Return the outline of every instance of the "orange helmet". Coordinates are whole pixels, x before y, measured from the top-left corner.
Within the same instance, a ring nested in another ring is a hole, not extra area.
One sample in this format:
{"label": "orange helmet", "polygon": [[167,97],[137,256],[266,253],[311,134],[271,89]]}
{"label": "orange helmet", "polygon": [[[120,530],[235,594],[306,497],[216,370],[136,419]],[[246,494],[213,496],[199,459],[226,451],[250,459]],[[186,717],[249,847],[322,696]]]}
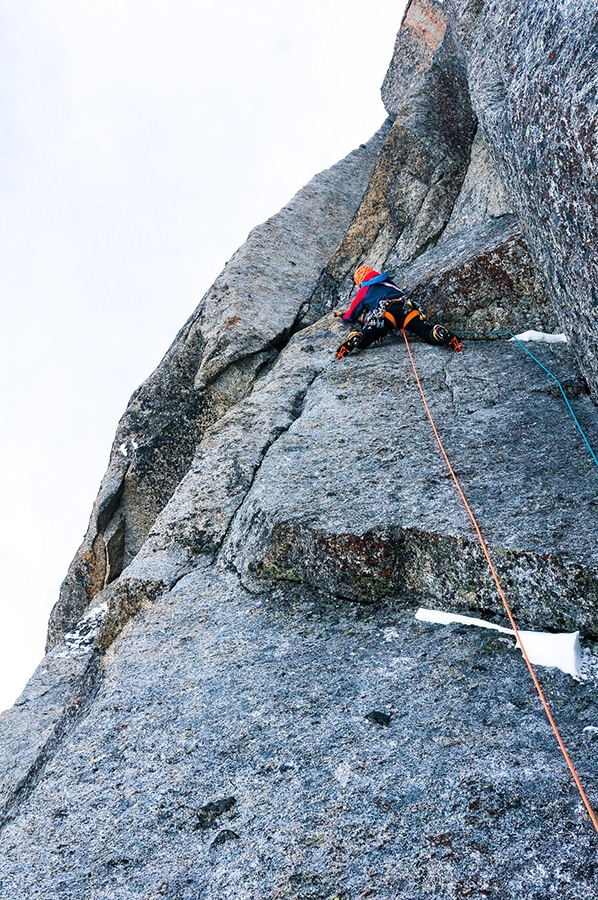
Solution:
{"label": "orange helmet", "polygon": [[369,280],[369,278],[374,277],[379,274],[379,273],[370,267],[365,265],[361,265],[363,266],[358,267],[354,274],[353,278],[355,283],[358,288],[360,288],[363,281]]}

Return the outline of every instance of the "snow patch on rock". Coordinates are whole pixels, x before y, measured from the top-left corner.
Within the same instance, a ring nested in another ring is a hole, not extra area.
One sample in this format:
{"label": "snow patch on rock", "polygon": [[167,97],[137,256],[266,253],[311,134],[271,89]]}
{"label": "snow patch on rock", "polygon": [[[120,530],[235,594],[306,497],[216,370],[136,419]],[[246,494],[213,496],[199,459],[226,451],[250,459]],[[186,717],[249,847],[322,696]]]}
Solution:
{"label": "snow patch on rock", "polygon": [[516,335],[510,339],[511,341],[516,340],[527,342],[565,343],[568,341],[565,335],[561,333],[553,334],[533,330],[529,330]]}
{"label": "snow patch on rock", "polygon": [[[579,640],[579,632],[555,634],[551,633],[519,630],[519,635],[531,664],[546,667],[555,667],[577,679],[581,679],[581,650]],[[511,629],[481,619],[435,610],[420,608],[415,615],[417,620],[435,624],[445,624],[456,623],[499,631],[515,636],[515,632]],[[515,645],[520,648],[519,640]]]}
{"label": "snow patch on rock", "polygon": [[91,646],[100,625],[108,609],[108,603],[105,602],[93,608],[82,617],[74,628],[65,634],[58,650],[55,656],[64,657],[78,655],[87,651]]}

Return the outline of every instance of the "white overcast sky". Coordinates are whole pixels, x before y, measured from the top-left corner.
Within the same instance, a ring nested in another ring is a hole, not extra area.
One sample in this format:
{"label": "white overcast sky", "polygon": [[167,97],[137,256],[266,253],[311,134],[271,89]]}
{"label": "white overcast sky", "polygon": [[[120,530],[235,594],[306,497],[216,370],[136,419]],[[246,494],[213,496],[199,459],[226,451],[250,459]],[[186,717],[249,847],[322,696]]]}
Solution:
{"label": "white overcast sky", "polygon": [[386,117],[378,92],[390,58],[406,0],[303,0],[299,3],[225,0],[2,0],[0,7],[0,399],[0,709],[12,704],[42,656],[47,620],[61,581],[84,533],[118,420],[131,394],[159,362],[175,334],[249,230],[284,205],[303,184],[370,137]]}

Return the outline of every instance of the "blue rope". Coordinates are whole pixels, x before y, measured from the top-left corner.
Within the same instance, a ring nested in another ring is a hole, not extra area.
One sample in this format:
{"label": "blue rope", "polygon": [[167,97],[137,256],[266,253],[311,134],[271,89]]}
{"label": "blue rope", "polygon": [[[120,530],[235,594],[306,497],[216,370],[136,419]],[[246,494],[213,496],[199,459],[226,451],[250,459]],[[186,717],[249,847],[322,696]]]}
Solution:
{"label": "blue rope", "polygon": [[598,459],[583,430],[573,410],[560,381],[511,331],[463,331],[459,330],[459,334],[468,335],[478,335],[482,336],[489,335],[509,335],[557,384],[569,411],[596,465],[598,466]]}
{"label": "blue rope", "polygon": [[572,417],[591,455],[596,465],[598,466],[598,459],[587,438],[573,410],[560,381],[511,331],[510,333],[512,338],[557,384]]}

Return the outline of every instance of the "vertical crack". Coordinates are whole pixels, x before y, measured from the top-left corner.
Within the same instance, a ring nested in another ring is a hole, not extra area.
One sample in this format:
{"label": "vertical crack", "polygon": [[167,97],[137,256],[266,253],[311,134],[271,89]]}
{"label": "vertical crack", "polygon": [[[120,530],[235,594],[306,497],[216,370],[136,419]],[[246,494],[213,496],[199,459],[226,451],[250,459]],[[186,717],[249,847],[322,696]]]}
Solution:
{"label": "vertical crack", "polygon": [[103,654],[94,649],[79,682],[77,692],[65,706],[50,735],[40,749],[35,759],[24,776],[19,781],[0,810],[0,831],[16,816],[18,809],[32,793],[41,779],[48,764],[53,758],[65,737],[87,714],[102,684],[104,671],[102,663]]}
{"label": "vertical crack", "polygon": [[[287,426],[277,429],[273,437],[264,446],[263,451],[250,479],[248,486],[232,515],[213,557],[214,562],[218,562],[231,530],[248,496],[270,450],[301,416],[304,410],[308,392],[316,380],[321,374],[321,370],[317,370],[308,381],[303,390],[297,394],[291,409],[291,420]],[[235,565],[235,571],[241,576]]]}

